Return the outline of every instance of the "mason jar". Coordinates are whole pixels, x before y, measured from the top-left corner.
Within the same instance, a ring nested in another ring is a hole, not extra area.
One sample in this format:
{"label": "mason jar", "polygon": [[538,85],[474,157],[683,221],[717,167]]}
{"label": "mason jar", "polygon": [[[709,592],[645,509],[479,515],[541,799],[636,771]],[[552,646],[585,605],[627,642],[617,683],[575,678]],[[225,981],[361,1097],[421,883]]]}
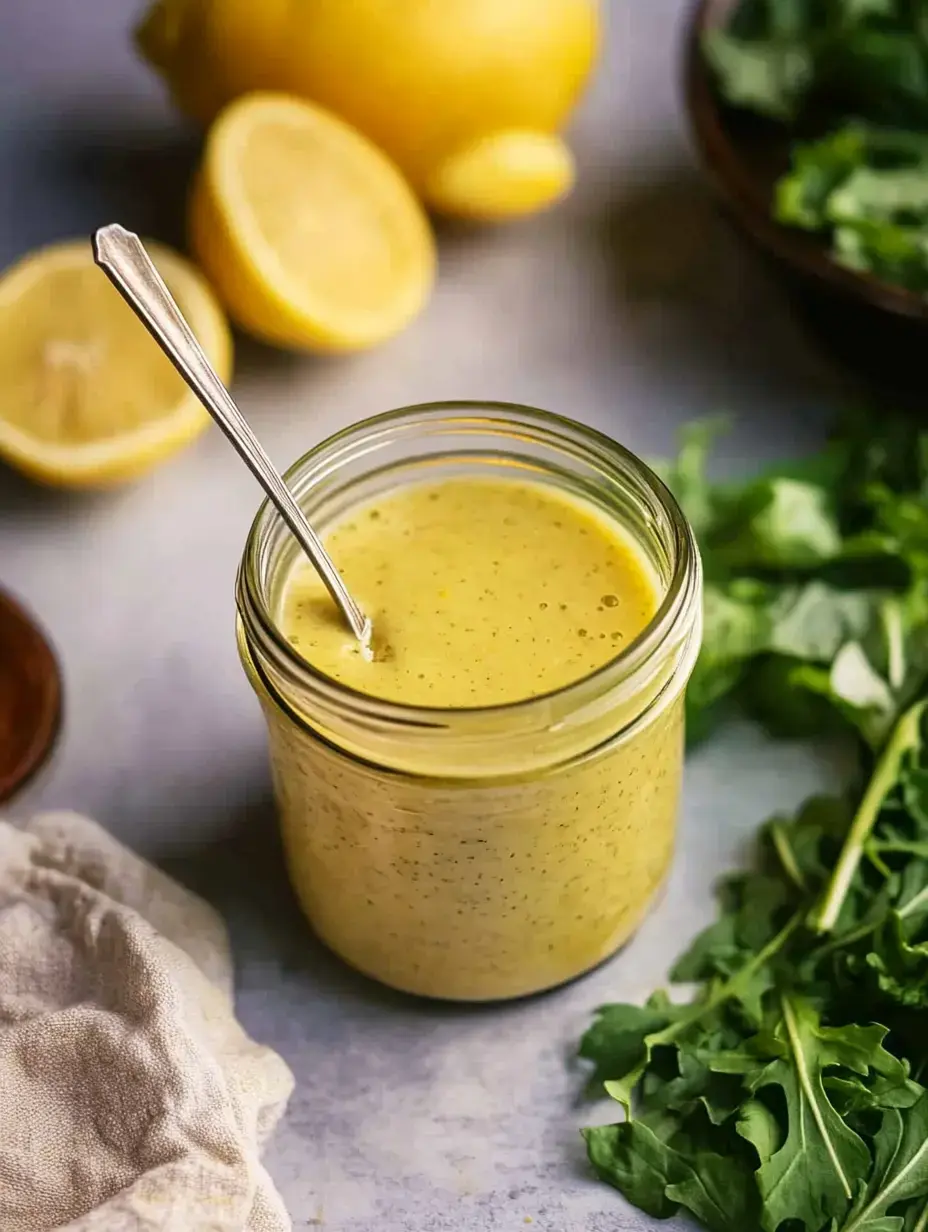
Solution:
{"label": "mason jar", "polygon": [[518,478],[549,486],[585,503],[634,542],[659,583],[659,608],[642,634],[599,670],[553,693],[475,710],[408,706],[359,693],[318,671],[295,651],[280,626],[284,586],[300,549],[275,510],[265,502],[251,527],[236,583],[240,657],[265,714],[286,861],[294,889],[314,929],[324,942],[353,967],[394,988],[430,997],[477,1001],[521,996],[559,985],[594,967],[622,946],[637,928],[666,875],[674,846],[683,757],[683,692],[700,646],[702,570],[692,531],[668,489],[642,461],[602,434],[552,414],[508,404],[456,402],[409,407],[356,424],[310,451],[288,471],[287,482],[315,528],[323,533],[356,507],[406,485],[460,476]]}

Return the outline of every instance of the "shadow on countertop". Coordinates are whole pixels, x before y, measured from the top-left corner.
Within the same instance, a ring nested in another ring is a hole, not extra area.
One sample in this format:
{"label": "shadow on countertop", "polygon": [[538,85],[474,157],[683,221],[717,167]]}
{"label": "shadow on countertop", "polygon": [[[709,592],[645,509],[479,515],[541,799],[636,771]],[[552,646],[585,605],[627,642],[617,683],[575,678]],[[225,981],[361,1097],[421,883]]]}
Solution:
{"label": "shadow on countertop", "polygon": [[750,382],[769,380],[782,389],[797,383],[806,396],[839,392],[907,402],[920,378],[925,329],[887,315],[864,310],[801,279],[763,253],[736,230],[696,167],[684,165],[659,167],[614,198],[600,216],[601,238],[620,302],[634,308],[631,317],[653,325],[652,313],[662,313],[663,330],[643,331],[641,348],[645,354],[672,329],[675,355],[686,356],[696,368],[716,364]]}
{"label": "shadow on countertop", "polygon": [[634,332],[643,354],[654,362],[665,361],[671,342],[676,363],[682,360],[693,369],[717,368],[747,383],[772,377],[777,385],[798,385],[813,396],[820,389],[831,389],[847,375],[835,369],[832,353],[820,350],[799,324],[782,284],[759,257],[730,228],[697,170],[686,163],[669,164],[637,178],[597,210],[590,222],[603,253],[607,277],[611,279],[623,324]]}

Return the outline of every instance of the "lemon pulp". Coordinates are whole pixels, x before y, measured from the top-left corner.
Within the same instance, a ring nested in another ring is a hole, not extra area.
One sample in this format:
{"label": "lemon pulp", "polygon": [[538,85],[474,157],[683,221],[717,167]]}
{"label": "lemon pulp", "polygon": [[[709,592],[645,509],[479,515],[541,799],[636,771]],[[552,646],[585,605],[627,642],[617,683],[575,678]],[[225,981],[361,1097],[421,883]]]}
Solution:
{"label": "lemon pulp", "polygon": [[[190,441],[208,425],[210,418],[143,326],[94,263],[89,241],[75,241],[54,245],[27,256],[0,278],[0,456],[36,478],[61,485],[90,486],[132,477]],[[225,380],[231,375],[232,349],[226,321],[208,286],[188,262],[162,245],[149,244],[151,256],[214,365]]]}

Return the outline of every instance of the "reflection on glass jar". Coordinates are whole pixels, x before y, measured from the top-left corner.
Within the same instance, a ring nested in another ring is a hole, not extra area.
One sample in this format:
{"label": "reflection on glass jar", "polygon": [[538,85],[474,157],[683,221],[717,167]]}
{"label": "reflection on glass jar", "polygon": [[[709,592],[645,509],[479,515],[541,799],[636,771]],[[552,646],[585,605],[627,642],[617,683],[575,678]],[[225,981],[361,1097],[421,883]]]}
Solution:
{"label": "reflection on glass jar", "polygon": [[467,1001],[513,997],[558,985],[599,964],[633,934],[666,873],[673,849],[683,756],[683,691],[699,647],[702,575],[692,534],[671,495],[643,464],[607,438],[569,421],[518,406],[455,403],[409,408],[359,424],[315,449],[292,468],[287,480],[312,521],[323,533],[358,508],[417,482],[514,474],[581,504],[635,545],[657,582],[657,611],[640,636],[592,674],[547,694],[508,704],[456,710],[399,704],[365,695],[320,673],[298,654],[281,629],[284,586],[293,569],[296,546],[274,511],[264,506],[252,527],[237,583],[239,649],[267,719],[276,794],[290,874],[304,909],[323,941],[355,967],[391,986],[419,994]]}

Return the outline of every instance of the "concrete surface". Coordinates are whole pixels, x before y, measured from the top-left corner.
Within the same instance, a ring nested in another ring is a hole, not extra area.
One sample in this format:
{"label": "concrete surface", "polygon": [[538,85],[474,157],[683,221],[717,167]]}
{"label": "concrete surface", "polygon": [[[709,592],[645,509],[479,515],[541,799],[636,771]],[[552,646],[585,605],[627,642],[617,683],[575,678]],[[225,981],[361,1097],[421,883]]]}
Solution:
{"label": "concrete surface", "polygon": [[[184,456],[134,487],[108,495],[74,497],[38,491],[7,472],[0,473],[0,579],[38,612],[55,639],[66,671],[67,719],[63,740],[48,773],[14,804],[14,815],[48,804],[82,808],[208,895],[229,919],[237,958],[240,1014],[249,1032],[283,1052],[299,1084],[267,1159],[300,1230],[321,1225],[342,1232],[513,1232],[530,1224],[541,1232],[637,1232],[653,1224],[587,1175],[577,1127],[610,1111],[579,1106],[580,1077],[569,1063],[575,1041],[599,1002],[642,997],[660,980],[676,950],[711,915],[710,884],[742,854],[743,842],[759,818],[804,796],[826,773],[801,749],[769,746],[752,730],[731,731],[689,764],[680,852],[667,896],[629,950],[594,975],[551,996],[506,1008],[466,1009],[419,1004],[358,978],[321,950],[301,922],[283,878],[271,812],[261,719],[236,660],[232,631],[233,576],[258,493],[217,430]],[[615,0],[602,68],[573,129],[581,186],[564,208],[513,227],[443,235],[441,281],[429,310],[407,333],[379,352],[348,360],[312,362],[241,344],[236,391],[277,462],[285,464],[325,434],[368,413],[431,398],[484,396],[541,405],[587,420],[642,452],[666,451],[685,418],[724,408],[741,417],[720,464],[738,467],[815,440],[837,376],[812,352],[778,293],[715,217],[687,152],[676,92],[681,0]],[[114,220],[168,239],[179,238],[183,184],[194,147],[126,42],[133,11],[121,0],[32,0],[4,8],[0,33],[0,262],[10,261],[30,246]]]}

